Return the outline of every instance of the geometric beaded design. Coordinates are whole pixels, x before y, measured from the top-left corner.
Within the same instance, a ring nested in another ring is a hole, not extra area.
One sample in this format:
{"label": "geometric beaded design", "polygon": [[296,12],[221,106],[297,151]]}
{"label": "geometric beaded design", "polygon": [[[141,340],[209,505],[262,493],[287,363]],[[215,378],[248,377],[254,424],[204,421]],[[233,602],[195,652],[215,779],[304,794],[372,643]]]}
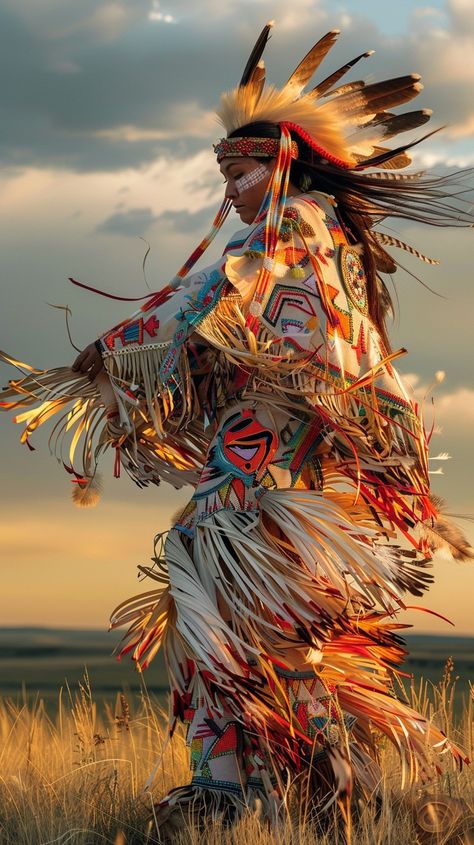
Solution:
{"label": "geometric beaded design", "polygon": [[339,255],[340,268],[344,280],[346,292],[351,301],[360,312],[367,316],[368,312],[368,305],[365,272],[360,257],[356,251],[347,245],[341,245]]}

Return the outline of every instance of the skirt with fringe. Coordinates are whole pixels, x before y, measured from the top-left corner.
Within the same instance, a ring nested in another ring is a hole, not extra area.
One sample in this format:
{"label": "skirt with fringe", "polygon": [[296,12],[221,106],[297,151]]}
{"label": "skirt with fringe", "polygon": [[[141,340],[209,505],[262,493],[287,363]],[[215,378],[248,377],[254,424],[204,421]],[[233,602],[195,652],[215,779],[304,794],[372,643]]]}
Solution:
{"label": "skirt with fringe", "polygon": [[431,578],[422,555],[395,543],[376,512],[356,496],[345,481],[340,484],[323,437],[315,436],[310,423],[245,402],[228,408],[211,443],[195,495],[171,530],[158,536],[154,566],[141,569],[157,582],[157,588],[123,602],[112,615],[112,626],[129,625],[122,653],[130,652],[143,669],[159,648],[163,648],[172,692],[173,722],[184,721],[191,755],[192,784],[174,791],[161,802],[161,810],[191,804],[203,794],[212,813],[239,812],[244,807],[263,807],[269,819],[278,814],[290,786],[306,775],[311,780],[311,793],[321,809],[349,797],[354,784],[367,796],[376,793],[379,781],[378,740],[384,734],[399,750],[404,781],[429,777],[439,769],[443,753],[461,763],[462,755],[441,732],[407,705],[396,677],[406,654],[395,617],[407,592],[419,596]]}

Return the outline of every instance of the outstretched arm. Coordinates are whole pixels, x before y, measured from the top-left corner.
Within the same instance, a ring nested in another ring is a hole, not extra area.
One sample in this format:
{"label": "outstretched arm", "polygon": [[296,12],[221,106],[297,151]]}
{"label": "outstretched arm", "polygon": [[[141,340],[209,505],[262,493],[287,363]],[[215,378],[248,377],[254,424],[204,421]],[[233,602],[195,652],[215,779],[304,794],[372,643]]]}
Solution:
{"label": "outstretched arm", "polygon": [[39,426],[54,420],[49,446],[75,482],[75,490],[86,493],[95,481],[99,457],[108,447],[116,450],[115,475],[123,467],[138,485],[158,484],[162,478],[176,487],[196,483],[207,446],[199,394],[193,383],[193,369],[201,380],[203,368],[213,362],[199,351],[199,344],[191,342],[192,327],[182,319],[190,299],[197,299],[208,278],[204,271],[183,280],[182,288],[154,296],[134,315],[85,348],[76,358],[72,366],[48,370],[36,370],[5,355],[3,360],[19,369],[24,377],[12,381],[3,391],[0,409],[19,411],[13,421],[23,424],[22,442],[29,444],[30,437]]}

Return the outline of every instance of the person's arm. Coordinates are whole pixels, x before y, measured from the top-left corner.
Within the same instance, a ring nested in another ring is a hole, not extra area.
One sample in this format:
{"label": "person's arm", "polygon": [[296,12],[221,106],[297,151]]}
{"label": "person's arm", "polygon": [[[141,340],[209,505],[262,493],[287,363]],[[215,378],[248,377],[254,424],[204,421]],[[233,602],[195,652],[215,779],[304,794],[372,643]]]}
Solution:
{"label": "person's arm", "polygon": [[0,357],[21,371],[24,378],[12,381],[2,392],[0,410],[24,410],[13,419],[24,426],[21,441],[30,445],[30,437],[40,425],[54,421],[50,443],[51,448],[74,481],[77,501],[86,504],[89,490],[96,482],[98,461],[104,450],[115,449],[115,474],[119,474],[120,466],[141,486],[166,480],[177,488],[197,482],[208,443],[198,394],[193,385],[193,367],[201,374],[203,362],[212,367],[212,360],[197,352],[196,344],[191,342],[192,328],[182,316],[194,301],[198,301],[205,288],[222,282],[222,260],[211,267],[184,280],[182,287],[165,295],[155,294],[130,318],[116,326],[82,351],[71,366],[47,370],[36,370],[5,355]]}

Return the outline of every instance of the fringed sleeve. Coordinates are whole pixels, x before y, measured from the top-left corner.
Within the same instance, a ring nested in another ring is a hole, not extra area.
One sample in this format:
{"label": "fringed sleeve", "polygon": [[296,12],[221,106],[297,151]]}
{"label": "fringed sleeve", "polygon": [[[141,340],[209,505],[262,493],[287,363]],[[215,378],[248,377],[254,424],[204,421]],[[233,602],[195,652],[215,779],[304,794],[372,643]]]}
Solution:
{"label": "fringed sleeve", "polygon": [[67,367],[45,370],[35,369],[0,352],[1,359],[22,372],[22,378],[11,381],[2,392],[1,410],[22,410],[13,421],[25,425],[21,440],[31,448],[30,435],[43,424],[51,421],[50,449],[71,475],[75,485],[76,504],[95,504],[99,488],[97,466],[100,457],[109,447],[115,450],[114,474],[119,475],[121,465],[140,487],[165,480],[177,488],[197,483],[208,444],[206,425],[223,393],[220,383],[226,374],[216,363],[209,347],[192,336],[193,328],[183,317],[191,301],[206,306],[206,296],[212,296],[224,280],[221,260],[208,269],[190,276],[175,290],[168,288],[152,297],[129,319],[124,321],[99,339],[105,370],[91,383],[88,377]]}

